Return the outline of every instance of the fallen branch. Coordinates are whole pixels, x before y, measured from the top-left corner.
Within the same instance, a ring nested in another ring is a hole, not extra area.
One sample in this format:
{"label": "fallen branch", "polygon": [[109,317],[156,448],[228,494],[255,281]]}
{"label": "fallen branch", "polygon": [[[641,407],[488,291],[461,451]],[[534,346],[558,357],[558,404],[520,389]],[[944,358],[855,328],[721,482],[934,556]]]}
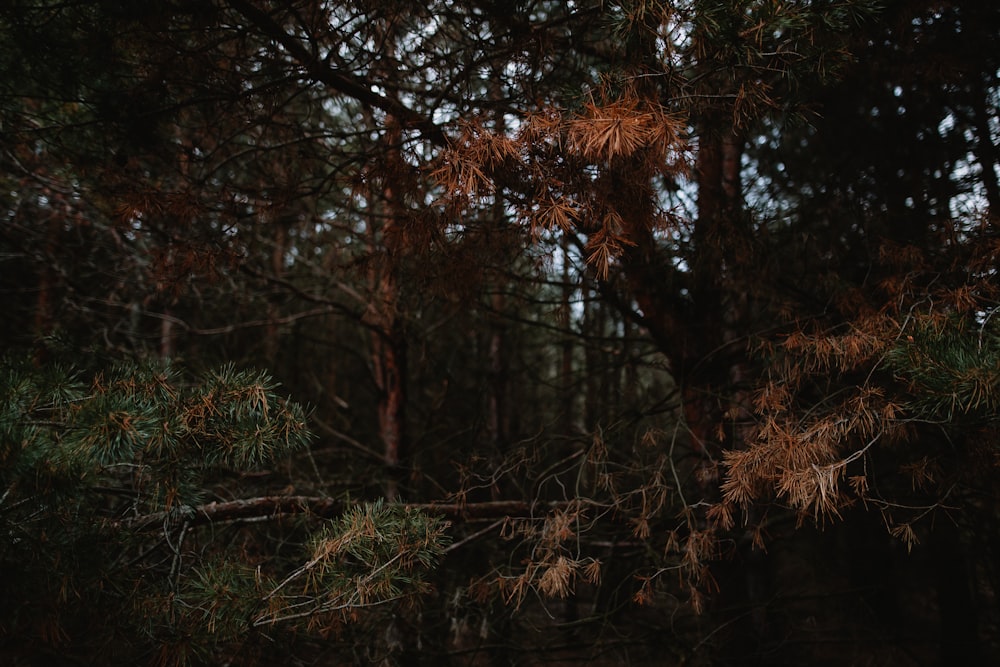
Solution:
{"label": "fallen branch", "polygon": [[[292,515],[307,514],[321,518],[332,518],[338,516],[351,506],[345,501],[329,498],[305,496],[265,496],[222,502],[212,502],[198,506],[184,506],[171,510],[133,517],[119,521],[116,525],[136,531],[163,529],[186,522],[189,527],[230,521],[270,519]],[[483,519],[521,518],[542,515],[554,510],[563,510],[583,504],[593,504],[592,501],[577,499],[565,501],[539,501],[531,503],[523,501],[507,500],[472,503],[395,503],[399,506],[446,517],[453,521],[465,521]]]}

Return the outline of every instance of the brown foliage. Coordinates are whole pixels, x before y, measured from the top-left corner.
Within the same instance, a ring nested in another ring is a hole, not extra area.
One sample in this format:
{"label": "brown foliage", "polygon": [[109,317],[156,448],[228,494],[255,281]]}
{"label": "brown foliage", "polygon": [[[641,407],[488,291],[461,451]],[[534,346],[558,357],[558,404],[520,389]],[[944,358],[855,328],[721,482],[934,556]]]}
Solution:
{"label": "brown foliage", "polygon": [[[464,122],[458,136],[443,153],[433,175],[443,191],[442,204],[455,212],[497,194],[497,187],[503,188],[516,206],[518,217],[535,240],[545,233],[578,231],[587,234],[587,260],[601,279],[607,279],[612,265],[628,245],[634,247],[637,231],[657,226],[667,217],[653,205],[648,182],[656,173],[672,178],[687,172],[685,119],[629,88],[612,97],[609,91],[593,96],[577,113],[549,107],[523,117],[510,135],[489,129],[484,121]],[[640,200],[629,198],[634,188]]]}

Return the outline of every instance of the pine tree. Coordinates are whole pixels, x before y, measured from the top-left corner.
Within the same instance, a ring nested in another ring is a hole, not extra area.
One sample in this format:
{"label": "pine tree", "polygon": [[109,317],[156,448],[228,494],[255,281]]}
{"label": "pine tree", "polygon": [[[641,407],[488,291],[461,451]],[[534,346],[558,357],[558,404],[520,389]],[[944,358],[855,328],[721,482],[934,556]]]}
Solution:
{"label": "pine tree", "polygon": [[[32,366],[14,366],[4,459],[12,530],[29,530],[11,562],[83,568],[47,585],[44,609],[18,588],[9,628],[38,627],[25,651],[45,644],[91,656],[98,641],[119,647],[123,663],[162,643],[164,660],[237,659],[293,636],[330,638],[338,660],[365,643],[371,660],[455,660],[484,645],[577,661],[599,652],[691,661],[780,655],[785,662],[892,662],[909,649],[906,626],[964,662],[981,662],[996,611],[986,603],[998,586],[995,436],[996,8],[920,0],[523,2],[166,2],[142,7],[114,2],[19,0],[0,8],[2,83],[2,249],[6,341],[30,345],[60,329],[93,368],[59,372],[57,351],[39,343]],[[84,597],[111,610],[124,599],[140,611],[113,637],[71,605]],[[301,415],[265,375],[236,369],[263,366],[312,405],[310,440]],[[179,366],[97,364],[97,349],[117,357],[174,359]],[[816,643],[783,641],[806,633],[803,619],[817,619]],[[70,530],[80,516],[99,517],[99,533]],[[36,397],[51,374],[67,398]],[[48,547],[56,534],[94,562]],[[220,369],[187,379],[179,365]],[[912,585],[931,572],[934,588]],[[434,611],[408,613],[419,599]]]}
{"label": "pine tree", "polygon": [[[1,652],[8,659],[44,655],[113,664],[137,661],[170,664],[213,663],[264,649],[252,639],[276,629],[273,640],[287,635],[282,626],[333,629],[371,608],[412,603],[426,588],[422,574],[435,566],[447,541],[443,523],[420,512],[367,504],[353,507],[340,519],[316,520],[289,530],[288,538],[301,544],[285,554],[251,526],[200,521],[213,511],[209,498],[253,490],[253,475],[276,476],[266,471],[309,443],[303,408],[277,393],[278,387],[266,374],[227,366],[190,380],[173,366],[123,364],[90,373],[51,363],[39,369],[29,361],[7,358],[2,365],[0,444],[4,489],[2,507],[4,589]],[[245,504],[259,506],[266,501],[250,497]],[[287,574],[297,557],[305,562]],[[266,512],[258,506],[254,514],[266,519]]]}

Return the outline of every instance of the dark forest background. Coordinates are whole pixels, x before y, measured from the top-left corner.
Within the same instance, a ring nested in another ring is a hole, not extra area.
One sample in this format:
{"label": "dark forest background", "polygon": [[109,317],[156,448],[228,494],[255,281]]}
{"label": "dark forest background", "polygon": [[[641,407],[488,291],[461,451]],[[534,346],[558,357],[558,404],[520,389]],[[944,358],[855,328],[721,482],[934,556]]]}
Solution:
{"label": "dark forest background", "polygon": [[0,662],[13,665],[340,665],[978,665],[1000,660],[1000,338],[997,213],[1000,209],[1000,4],[967,0],[462,0],[454,2],[203,0],[7,0],[0,9],[0,518]]}

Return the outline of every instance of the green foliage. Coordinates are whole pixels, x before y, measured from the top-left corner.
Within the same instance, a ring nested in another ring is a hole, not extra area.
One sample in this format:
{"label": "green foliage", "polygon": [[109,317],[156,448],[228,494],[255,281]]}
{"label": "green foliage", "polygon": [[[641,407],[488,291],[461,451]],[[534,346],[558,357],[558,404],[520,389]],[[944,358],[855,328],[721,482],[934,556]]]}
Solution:
{"label": "green foliage", "polygon": [[[477,662],[476,649],[502,647],[498,662],[526,662],[515,651],[563,663],[617,650],[618,661],[662,663],[664,646],[691,663],[727,663],[715,648],[740,631],[732,662],[896,664],[877,655],[815,658],[835,646],[870,646],[878,642],[870,615],[828,613],[832,591],[864,590],[852,573],[882,562],[841,539],[819,558],[797,561],[782,521],[790,507],[847,519],[863,503],[911,545],[927,523],[955,506],[978,512],[949,548],[965,564],[934,563],[935,577],[956,573],[950,589],[906,591],[907,621],[942,617],[942,631],[998,627],[997,612],[967,622],[953,611],[997,596],[996,414],[999,352],[995,329],[997,234],[997,4],[901,1],[672,0],[461,2],[11,0],[0,5],[0,296],[7,321],[0,344],[28,344],[58,328],[81,343],[75,364],[106,353],[184,359],[200,368],[229,364],[192,378],[170,364],[121,364],[85,370],[21,359],[0,364],[0,635],[0,662],[48,650],[85,663],[357,663],[356,645],[392,662],[388,630],[404,628],[429,661]],[[444,523],[402,504],[349,504],[384,494],[409,498],[457,520],[453,547]],[[320,438],[311,441],[303,413],[266,374],[239,369],[261,364],[312,406]],[[264,654],[321,635],[320,658]],[[915,317],[928,302],[938,311],[976,313],[963,320]],[[715,577],[721,555],[738,559],[733,577]],[[684,630],[683,600],[707,615]],[[773,561],[745,558],[751,546],[774,548]],[[934,284],[965,295],[944,301]],[[403,614],[419,601],[434,613]]]}
{"label": "green foliage", "polygon": [[447,545],[447,523],[410,508],[388,505],[378,501],[351,508],[340,518],[326,525],[310,539],[311,560],[290,574],[264,598],[270,602],[267,612],[256,619],[253,625],[270,625],[313,616],[324,618],[334,624],[362,609],[402,601],[414,601],[416,596],[431,589],[424,575],[436,566]]}
{"label": "green foliage", "polygon": [[67,485],[75,491],[104,484],[119,485],[133,495],[132,511],[154,511],[196,501],[206,475],[215,467],[247,469],[273,462],[305,446],[310,438],[302,407],[276,394],[277,385],[266,373],[225,367],[207,373],[193,383],[187,384],[176,368],[167,364],[119,365],[84,382],[80,375],[56,367],[39,371],[27,362],[5,360],[2,369],[4,407],[0,420],[0,459],[5,463],[4,480],[9,488],[29,485],[38,493],[52,492]]}
{"label": "green foliage", "polygon": [[[190,380],[174,365],[122,363],[90,376],[63,367],[7,357],[0,367],[0,482],[4,488],[0,503],[0,563],[7,583],[0,597],[0,654],[73,651],[85,656],[103,645],[114,649],[100,660],[108,664],[129,663],[155,649],[154,661],[163,664],[211,664],[246,644],[260,625],[280,637],[285,625],[315,626],[314,616],[340,622],[369,607],[409,601],[430,589],[424,575],[437,564],[447,543],[446,524],[415,510],[378,503],[356,507],[301,539],[310,560],[275,585],[282,567],[294,567],[295,554],[274,560],[248,554],[245,548],[214,542],[215,527],[201,531],[193,520],[211,510],[191,508],[210,488],[214,474],[236,474],[281,461],[309,444],[303,409],[277,393],[278,385],[265,373],[226,366]],[[164,518],[149,523],[141,519],[158,513]]]}
{"label": "green foliage", "polygon": [[923,318],[911,327],[911,333],[899,339],[887,356],[889,367],[906,385],[909,395],[908,404],[917,416],[936,421],[955,423],[997,418],[1000,407],[1000,330],[991,317],[984,316],[978,318],[953,316],[945,318]]}

